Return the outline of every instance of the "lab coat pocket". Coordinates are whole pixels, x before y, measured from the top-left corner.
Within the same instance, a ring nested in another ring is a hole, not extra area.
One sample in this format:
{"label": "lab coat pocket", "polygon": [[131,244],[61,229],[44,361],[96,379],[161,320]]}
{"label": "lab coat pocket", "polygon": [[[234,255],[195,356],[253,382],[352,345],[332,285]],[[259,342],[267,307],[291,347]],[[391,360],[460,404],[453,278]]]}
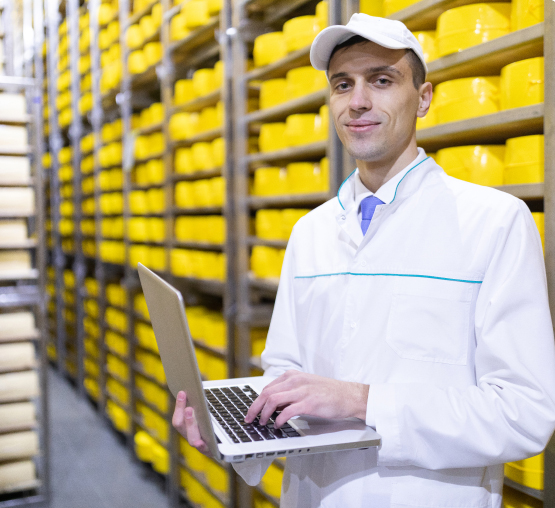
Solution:
{"label": "lab coat pocket", "polygon": [[465,284],[456,282],[443,282],[452,286],[445,292],[441,286],[437,287],[439,281],[419,283],[411,280],[406,291],[399,291],[393,296],[387,331],[387,344],[403,359],[462,365],[466,365],[470,324],[471,290],[463,286],[454,289],[453,284]]}

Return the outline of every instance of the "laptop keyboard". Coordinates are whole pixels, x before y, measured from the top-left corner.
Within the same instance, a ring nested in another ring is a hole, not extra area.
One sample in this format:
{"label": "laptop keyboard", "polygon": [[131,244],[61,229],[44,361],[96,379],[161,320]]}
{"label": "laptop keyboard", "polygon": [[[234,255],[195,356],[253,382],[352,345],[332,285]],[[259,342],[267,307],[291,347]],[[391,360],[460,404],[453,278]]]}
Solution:
{"label": "laptop keyboard", "polygon": [[274,412],[266,425],[260,425],[258,417],[249,425],[244,420],[250,405],[259,396],[250,386],[237,386],[208,389],[204,389],[210,412],[219,423],[234,443],[290,438],[301,436],[287,422],[279,429],[274,428],[274,424],[279,412]]}

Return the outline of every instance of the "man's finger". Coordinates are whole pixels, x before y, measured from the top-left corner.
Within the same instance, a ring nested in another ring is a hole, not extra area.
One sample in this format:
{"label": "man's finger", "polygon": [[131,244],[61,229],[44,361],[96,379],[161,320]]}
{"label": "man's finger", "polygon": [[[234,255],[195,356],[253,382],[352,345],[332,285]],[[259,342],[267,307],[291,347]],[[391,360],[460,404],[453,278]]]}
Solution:
{"label": "man's finger", "polygon": [[261,425],[267,425],[268,420],[275,411],[280,407],[284,407],[296,402],[296,393],[292,391],[287,391],[273,394],[269,396],[260,414],[259,420]]}
{"label": "man's finger", "polygon": [[186,437],[183,433],[185,432],[185,424],[184,411],[186,407],[186,394],[183,390],[177,393],[175,409],[172,418],[172,423],[173,427]]}
{"label": "man's finger", "polygon": [[194,411],[192,407],[187,407],[183,412],[184,415],[185,427],[187,435],[187,439],[190,445],[196,448],[201,447],[204,443],[201,437],[199,429],[194,415]]}
{"label": "man's finger", "polygon": [[290,419],[301,414],[304,414],[302,403],[295,403],[297,404],[292,404],[288,406],[283,410],[275,421],[275,428],[279,428],[283,425]]}

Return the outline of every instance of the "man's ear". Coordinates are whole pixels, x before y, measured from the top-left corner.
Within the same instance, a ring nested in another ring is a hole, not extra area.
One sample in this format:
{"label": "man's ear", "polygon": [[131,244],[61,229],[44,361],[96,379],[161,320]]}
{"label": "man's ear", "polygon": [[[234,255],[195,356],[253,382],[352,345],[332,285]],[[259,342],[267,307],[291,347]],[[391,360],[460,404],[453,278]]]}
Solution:
{"label": "man's ear", "polygon": [[421,118],[425,117],[430,107],[431,102],[433,94],[433,88],[431,82],[425,82],[420,86],[419,91],[419,104],[417,112],[417,117]]}

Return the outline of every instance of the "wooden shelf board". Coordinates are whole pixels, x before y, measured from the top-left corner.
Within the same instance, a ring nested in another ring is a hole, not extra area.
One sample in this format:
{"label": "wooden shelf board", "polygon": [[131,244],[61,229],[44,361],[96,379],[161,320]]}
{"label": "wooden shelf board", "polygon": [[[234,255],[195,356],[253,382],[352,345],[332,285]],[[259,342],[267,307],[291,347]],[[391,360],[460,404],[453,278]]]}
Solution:
{"label": "wooden shelf board", "polygon": [[139,74],[133,74],[131,77],[131,89],[136,91],[136,90],[155,87],[157,84],[159,87],[159,82],[156,70],[157,64],[155,64],[146,69],[145,71]]}
{"label": "wooden shelf board", "polygon": [[536,499],[540,500],[544,500],[544,491],[530,488],[513,481],[506,477],[504,479],[504,484],[509,487],[513,489],[526,494]]}
{"label": "wooden shelf board", "polygon": [[138,136],[141,135],[145,135],[150,134],[154,132],[161,131],[163,128],[163,122],[158,122],[158,123],[136,129],[131,133],[134,134]]}
{"label": "wooden shelf board", "polygon": [[21,279],[32,280],[37,279],[39,274],[37,269],[30,269],[32,270],[27,270],[19,272],[18,271],[8,272],[9,271],[4,272],[0,272],[0,281],[18,280]]}
{"label": "wooden shelf board", "polygon": [[329,93],[327,88],[273,107],[256,111],[246,115],[245,122],[266,122],[282,120],[291,114],[304,113],[314,111],[325,104]]}
{"label": "wooden shelf board", "polygon": [[249,276],[249,284],[251,288],[261,290],[275,295],[278,289],[279,279],[262,279],[256,278],[252,272]]}
{"label": "wooden shelf board", "polygon": [[536,183],[534,184],[504,185],[496,187],[497,189],[515,196],[521,199],[526,200],[536,200],[543,199],[544,195],[544,183]]}
{"label": "wooden shelf board", "polygon": [[193,66],[199,59],[199,55],[202,58],[213,53],[215,55],[219,53],[219,45],[215,37],[215,32],[219,26],[219,16],[215,16],[210,19],[208,23],[192,31],[188,36],[181,40],[171,43],[169,47],[169,51],[174,61],[180,61],[187,60],[187,66]]}
{"label": "wooden shelf board", "polygon": [[416,134],[418,145],[432,152],[444,147],[455,146],[477,143],[479,144],[504,143],[507,138],[543,133],[544,103],[540,104],[502,111],[488,115],[438,125],[425,129],[417,130]]}
{"label": "wooden shelf board", "polygon": [[38,329],[31,332],[18,335],[0,335],[0,343],[26,342],[31,341],[40,340],[40,333]]}
{"label": "wooden shelf board", "polygon": [[0,113],[0,124],[23,125],[29,123],[32,119],[31,115],[26,114],[21,116],[19,115],[4,115]]}
{"label": "wooden shelf board", "polygon": [[218,167],[212,169],[197,171],[193,173],[173,173],[172,177],[171,177],[173,181],[193,181],[208,178],[220,176],[222,175],[222,167]]}
{"label": "wooden shelf board", "polygon": [[322,158],[326,155],[327,145],[327,141],[320,141],[314,143],[293,147],[271,152],[262,152],[251,154],[245,157],[248,164],[254,163],[273,162],[284,162],[297,160],[314,159]]}
{"label": "wooden shelf board", "polygon": [[157,0],[155,0],[141,10],[135,12],[129,16],[126,23],[125,24],[125,29],[126,29],[133,24],[134,24],[138,23],[141,18],[145,15],[150,14],[151,10],[152,12],[152,8],[157,2]]}
{"label": "wooden shelf board", "polygon": [[186,103],[174,106],[171,110],[170,115],[178,112],[196,112],[201,110],[207,107],[211,107],[216,105],[219,100],[221,100],[221,90],[218,89],[204,96],[195,99]]}
{"label": "wooden shelf board", "polygon": [[328,192],[320,192],[319,193],[307,194],[294,194],[279,196],[250,196],[248,199],[249,204],[252,209],[271,208],[276,207],[281,208],[289,206],[312,206],[321,204],[332,197]]}
{"label": "wooden shelf board", "polygon": [[286,248],[288,241],[284,240],[269,240],[251,236],[247,238],[247,243],[252,246],[259,245],[277,248],[284,249]]}
{"label": "wooden shelf board", "polygon": [[428,72],[427,79],[434,84],[453,79],[475,76],[492,75],[499,75],[502,67],[510,63],[533,57],[543,56],[544,22],[526,28],[450,55],[445,56],[428,63]]}
{"label": "wooden shelf board", "polygon": [[438,16],[447,10],[457,7],[470,4],[475,2],[475,0],[422,0],[389,16],[390,19],[399,20],[406,24],[410,31],[427,30],[435,30]]}
{"label": "wooden shelf board", "polygon": [[245,74],[244,78],[246,81],[261,80],[284,77],[289,70],[302,66],[306,66],[310,65],[310,45],[294,52],[290,53],[284,58],[263,67],[256,68]]}
{"label": "wooden shelf board", "polygon": [[201,341],[194,339],[193,338],[194,345],[199,348],[224,358],[227,356],[226,349],[224,348],[219,348],[208,345],[205,343]]}
{"label": "wooden shelf board", "polygon": [[221,244],[217,244],[205,242],[183,241],[177,240],[172,241],[172,248],[181,248],[197,250],[222,251],[225,249],[225,245]]}
{"label": "wooden shelf board", "polygon": [[225,282],[219,280],[207,279],[199,279],[187,277],[174,276],[177,280],[181,281],[192,289],[209,294],[220,296],[224,295],[225,289]]}
{"label": "wooden shelf board", "polygon": [[223,130],[222,126],[217,128],[202,132],[194,136],[194,137],[183,140],[175,140],[171,142],[171,147],[185,147],[193,145],[194,143],[201,142],[213,141],[215,139],[223,136]]}
{"label": "wooden shelf board", "polygon": [[36,240],[32,239],[28,239],[23,241],[10,243],[0,243],[0,250],[25,249],[37,248],[37,244]]}
{"label": "wooden shelf board", "polygon": [[177,207],[173,209],[173,215],[188,215],[221,214],[225,213],[223,207],[210,207],[188,208],[179,208]]}
{"label": "wooden shelf board", "polygon": [[0,155],[28,155],[32,153],[32,147],[28,145],[21,147],[15,147],[7,145],[0,145]]}

